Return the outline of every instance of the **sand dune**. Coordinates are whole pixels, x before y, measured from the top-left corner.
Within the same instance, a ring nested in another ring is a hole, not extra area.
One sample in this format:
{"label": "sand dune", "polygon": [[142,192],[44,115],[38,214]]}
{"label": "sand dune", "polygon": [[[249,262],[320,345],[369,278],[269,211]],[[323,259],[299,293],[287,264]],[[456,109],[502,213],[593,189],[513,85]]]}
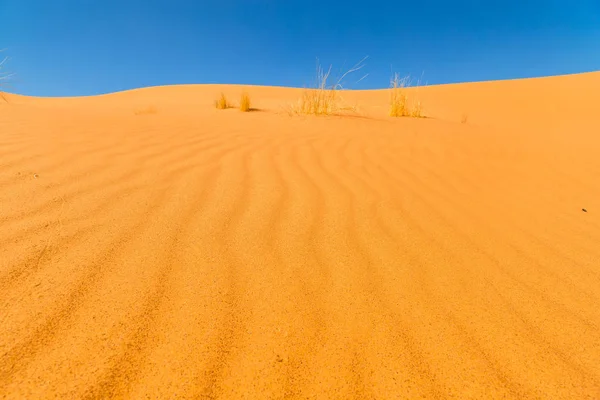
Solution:
{"label": "sand dune", "polygon": [[[10,399],[202,398],[477,399],[600,399],[600,115],[600,73],[538,79],[426,87],[419,90],[428,119],[394,119],[387,117],[387,91],[344,92],[344,100],[360,105],[360,115],[341,117],[291,117],[280,110],[300,95],[297,89],[254,87],[247,88],[259,111],[217,110],[211,104],[221,89],[236,101],[241,87],[204,85],[148,88],[94,97],[50,99],[9,95],[10,104],[0,104],[0,397]],[[135,115],[150,106],[157,112]]]}

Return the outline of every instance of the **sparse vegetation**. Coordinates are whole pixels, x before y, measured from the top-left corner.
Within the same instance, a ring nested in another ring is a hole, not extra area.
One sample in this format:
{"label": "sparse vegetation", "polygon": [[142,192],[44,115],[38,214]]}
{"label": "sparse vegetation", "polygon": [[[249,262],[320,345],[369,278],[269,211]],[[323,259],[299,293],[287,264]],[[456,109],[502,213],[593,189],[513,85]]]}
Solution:
{"label": "sparse vegetation", "polygon": [[243,92],[241,96],[240,103],[240,110],[243,112],[247,112],[251,111],[251,103],[249,94],[247,92]]}
{"label": "sparse vegetation", "polygon": [[400,78],[396,73],[391,81],[390,114],[391,117],[406,117],[423,118],[423,108],[421,102],[417,101],[410,107],[408,97],[406,90],[406,88],[409,84],[408,77]]}
{"label": "sparse vegetation", "polygon": [[230,108],[230,105],[224,93],[221,93],[220,97],[215,101],[215,107],[218,109],[225,109]]}
{"label": "sparse vegetation", "polygon": [[464,113],[463,113],[461,117],[461,122],[462,124],[466,124],[468,121],[468,114]]}
{"label": "sparse vegetation", "polygon": [[[314,115],[318,116],[339,115],[349,112],[355,114],[358,110],[357,106],[345,104],[340,93],[345,89],[342,84],[345,78],[349,75],[360,70],[365,66],[364,62],[369,57],[365,57],[344,73],[332,84],[328,84],[331,74],[332,65],[326,71],[317,60],[316,73],[316,83],[314,87],[304,89],[300,98],[297,102],[288,106],[285,111],[290,115]],[[423,104],[414,96],[413,89],[407,90],[410,85],[409,77],[401,78],[395,73],[391,82],[391,91],[389,115],[395,117],[425,118]],[[243,112],[253,111],[249,94],[244,90],[240,96],[239,109]],[[220,96],[214,103],[217,109],[225,109],[235,107],[228,100],[225,94],[221,92]],[[365,74],[357,82],[362,80],[369,74]],[[417,99],[409,98],[409,93]]]}
{"label": "sparse vegetation", "polygon": [[[365,57],[342,75],[333,85],[328,86],[327,82],[331,73],[331,65],[326,72],[317,61],[317,80],[316,87],[304,90],[297,104],[293,105],[291,109],[291,114],[318,115],[332,115],[337,114],[342,111],[356,111],[356,107],[344,105],[339,92],[344,89],[342,83],[346,76],[363,68],[364,62],[368,57]],[[368,75],[364,75],[359,81],[365,78]]]}
{"label": "sparse vegetation", "polygon": [[413,106],[410,111],[410,116],[414,118],[422,118],[424,117],[423,113],[423,109],[422,105],[420,101],[416,101],[416,102]]}
{"label": "sparse vegetation", "polygon": [[[6,85],[9,80],[13,75],[13,74],[7,72],[3,72],[4,67],[7,61],[8,61],[8,57],[5,57],[1,59],[0,64],[0,98],[6,101],[6,98],[4,93],[2,90]],[[1,53],[4,50],[0,50]]]}
{"label": "sparse vegetation", "polygon": [[391,88],[390,111],[390,116],[395,117],[408,116],[407,95],[404,90],[407,83],[407,78],[399,78],[398,74],[395,75],[391,82]]}

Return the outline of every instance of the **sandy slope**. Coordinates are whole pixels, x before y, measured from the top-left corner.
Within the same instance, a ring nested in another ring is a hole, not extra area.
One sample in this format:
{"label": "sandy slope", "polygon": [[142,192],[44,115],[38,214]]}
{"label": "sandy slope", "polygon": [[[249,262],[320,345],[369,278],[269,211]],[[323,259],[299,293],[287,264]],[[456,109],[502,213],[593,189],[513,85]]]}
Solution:
{"label": "sandy slope", "polygon": [[[600,399],[600,73],[542,79],[429,87],[418,91],[431,118],[419,120],[386,118],[386,91],[345,92],[345,100],[360,103],[362,117],[326,118],[290,117],[279,110],[300,93],[293,89],[253,87],[249,92],[263,111],[244,114],[236,110],[216,111],[210,104],[221,88],[213,86],[158,87],[89,98],[43,99],[10,96],[11,104],[0,104],[0,398],[181,398],[498,399]],[[157,114],[135,115],[135,110],[155,106]],[[226,92],[237,96],[241,88],[227,85]],[[459,123],[463,112],[470,116],[467,124]]]}

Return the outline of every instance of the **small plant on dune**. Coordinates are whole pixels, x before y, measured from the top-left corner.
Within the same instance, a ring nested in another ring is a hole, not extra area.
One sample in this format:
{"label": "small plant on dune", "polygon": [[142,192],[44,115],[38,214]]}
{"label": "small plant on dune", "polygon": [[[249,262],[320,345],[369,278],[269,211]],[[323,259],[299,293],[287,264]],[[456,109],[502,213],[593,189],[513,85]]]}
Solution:
{"label": "small plant on dune", "polygon": [[417,101],[410,110],[410,116],[414,118],[422,118],[424,117],[423,113],[423,109],[422,105],[420,101]]}
{"label": "small plant on dune", "polygon": [[227,99],[224,93],[221,93],[220,97],[215,101],[215,107],[218,109],[225,109],[230,108],[230,104],[229,104]]}
{"label": "small plant on dune", "polygon": [[[6,72],[2,72],[5,65],[8,60],[8,57],[4,57],[0,62],[0,99],[1,97],[4,101],[8,101],[7,100],[4,93],[1,89],[5,87],[9,80],[9,79],[14,75]],[[4,50],[0,50],[1,53]]]}
{"label": "small plant on dune", "polygon": [[390,110],[389,115],[393,117],[407,117],[420,118],[424,117],[423,112],[423,107],[421,102],[417,101],[410,107],[408,96],[406,89],[409,85],[409,77],[401,78],[396,73],[391,81]]}
{"label": "small plant on dune", "polygon": [[247,112],[251,111],[251,103],[249,94],[247,92],[243,92],[241,96],[240,103],[240,110],[243,112]]}
{"label": "small plant on dune", "polygon": [[468,115],[467,113],[463,113],[461,117],[461,122],[462,124],[466,124],[468,121]]}
{"label": "small plant on dune", "polygon": [[[296,105],[292,106],[292,114],[317,115],[333,115],[343,111],[356,111],[356,107],[341,106],[342,99],[339,93],[343,88],[342,83],[346,76],[363,68],[366,57],[364,58],[347,71],[331,86],[327,82],[331,73],[331,65],[326,72],[317,61],[317,82],[315,87],[303,91],[302,96]],[[365,78],[368,75],[364,75],[359,81]]]}
{"label": "small plant on dune", "polygon": [[318,82],[316,87],[304,90],[297,106],[297,112],[301,114],[324,115],[329,115],[333,113],[337,96],[335,85],[329,88],[327,86],[327,80],[329,77],[331,70],[331,66],[326,73],[321,66],[317,64],[317,78]]}
{"label": "small plant on dune", "polygon": [[407,116],[409,113],[407,105],[407,95],[405,92],[405,88],[407,85],[407,77],[400,79],[396,73],[391,81],[391,87],[390,110],[390,116],[394,117],[398,117]]}

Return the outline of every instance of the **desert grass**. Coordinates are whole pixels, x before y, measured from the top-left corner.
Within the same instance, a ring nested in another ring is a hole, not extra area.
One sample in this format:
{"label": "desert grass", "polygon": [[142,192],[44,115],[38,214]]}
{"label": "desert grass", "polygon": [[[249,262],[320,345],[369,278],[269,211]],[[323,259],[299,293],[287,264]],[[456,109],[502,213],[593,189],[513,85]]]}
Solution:
{"label": "desert grass", "polygon": [[410,84],[409,77],[400,78],[396,73],[391,81],[390,109],[389,114],[392,117],[404,117],[423,118],[423,107],[420,101],[414,101],[412,105],[409,104],[408,94],[406,89]]}
{"label": "desert grass", "polygon": [[239,109],[243,112],[248,112],[252,110],[251,106],[251,102],[249,94],[247,92],[243,92],[241,95]]}
{"label": "desert grass", "polygon": [[468,121],[468,115],[467,113],[463,113],[461,117],[461,122],[462,124],[466,124]]}
{"label": "desert grass", "polygon": [[423,107],[421,102],[417,100],[410,109],[410,117],[417,118],[424,118],[425,116],[423,113]]}
{"label": "desert grass", "polygon": [[[13,74],[7,72],[3,72],[5,65],[9,59],[8,57],[4,57],[0,62],[0,98],[4,100],[5,101],[7,101],[5,94],[2,89],[5,88],[8,82],[13,75]],[[0,52],[4,51],[5,50],[0,50]]]}
{"label": "desert grass", "polygon": [[221,93],[219,98],[216,100],[215,101],[215,107],[218,109],[226,109],[231,107],[230,103],[228,102],[227,98],[224,93]]}
{"label": "desert grass", "polygon": [[391,81],[390,116],[395,117],[408,116],[409,112],[407,104],[408,97],[405,91],[406,85],[407,87],[408,77],[403,78],[399,78],[398,74],[395,74],[393,79]]}
{"label": "desert grass", "polygon": [[[305,89],[297,103],[291,106],[290,114],[315,115],[334,115],[349,111],[353,112],[357,112],[357,107],[344,104],[340,91],[344,89],[342,83],[349,74],[359,71],[364,67],[364,63],[367,57],[365,57],[347,71],[341,75],[334,84],[328,86],[332,65],[327,71],[317,62],[316,85],[312,88]],[[364,75],[358,82],[368,75]]]}

